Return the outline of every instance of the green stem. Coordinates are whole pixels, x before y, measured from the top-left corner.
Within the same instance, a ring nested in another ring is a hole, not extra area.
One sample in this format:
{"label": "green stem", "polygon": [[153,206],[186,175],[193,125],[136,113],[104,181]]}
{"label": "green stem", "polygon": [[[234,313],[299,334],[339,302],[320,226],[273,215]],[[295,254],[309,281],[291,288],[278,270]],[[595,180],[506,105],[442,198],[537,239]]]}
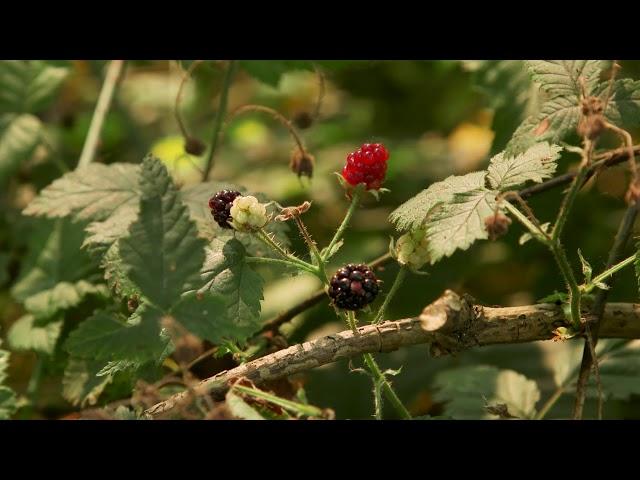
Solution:
{"label": "green stem", "polygon": [[[260,264],[277,264],[284,265],[297,268],[303,268],[300,264],[289,260],[281,259],[266,257],[254,257],[250,256],[245,258],[247,263]],[[306,269],[311,273],[316,273],[316,270]]]}
{"label": "green stem", "polygon": [[372,323],[375,324],[379,323],[383,318],[387,308],[391,301],[394,296],[402,284],[405,278],[406,278],[407,270],[406,266],[401,266],[395,278],[394,282],[378,312]]}
{"label": "green stem", "polygon": [[[258,238],[277,252],[286,260],[294,264],[300,268],[316,275],[320,277],[320,272],[317,267],[304,261],[289,253],[274,241],[273,240],[263,228],[255,232],[257,238]],[[322,282],[327,281],[321,277]]]}
{"label": "green stem", "polygon": [[350,221],[350,220],[354,213],[356,208],[361,194],[358,190],[355,190],[352,197],[351,203],[347,212],[341,224],[337,230],[329,245],[325,251],[325,255],[329,254],[335,245],[341,238]]}
{"label": "green stem", "polygon": [[571,318],[575,328],[579,328],[581,323],[580,317],[581,313],[581,291],[567,258],[564,250],[558,241],[549,245],[559,268],[569,289],[570,295]]}
{"label": "green stem", "polygon": [[574,203],[578,193],[590,169],[582,165],[577,175],[574,179],[562,203],[552,234],[552,240],[556,242],[558,241],[565,225],[570,211]]}
{"label": "green stem", "polygon": [[211,146],[207,154],[206,159],[205,168],[203,174],[202,181],[205,182],[208,180],[210,171],[213,165],[213,159],[219,140],[220,132],[227,109],[228,95],[234,74],[237,68],[237,62],[234,60],[230,60],[223,82],[218,109],[216,113],[211,140]]}
{"label": "green stem", "polygon": [[320,253],[318,249],[316,244],[309,233],[306,227],[301,218],[297,215],[295,215],[294,218],[296,224],[303,238],[309,249],[310,255],[311,257],[315,258],[318,265],[318,269],[323,278],[327,279],[325,268],[325,262]]}
{"label": "green stem", "polygon": [[527,228],[534,238],[543,243],[547,245],[549,244],[549,240],[547,235],[538,227],[532,222],[517,208],[513,205],[507,201],[504,201],[502,205],[526,228]]}
{"label": "green stem", "polygon": [[610,277],[625,267],[635,262],[637,255],[632,255],[596,276],[589,284],[584,286],[585,293],[591,292],[596,285],[609,277]]}
{"label": "green stem", "polygon": [[363,354],[363,358],[368,368],[373,375],[375,381],[380,382],[383,390],[387,398],[393,406],[402,419],[412,419],[411,415],[403,404],[378,366],[372,354],[369,353]]}

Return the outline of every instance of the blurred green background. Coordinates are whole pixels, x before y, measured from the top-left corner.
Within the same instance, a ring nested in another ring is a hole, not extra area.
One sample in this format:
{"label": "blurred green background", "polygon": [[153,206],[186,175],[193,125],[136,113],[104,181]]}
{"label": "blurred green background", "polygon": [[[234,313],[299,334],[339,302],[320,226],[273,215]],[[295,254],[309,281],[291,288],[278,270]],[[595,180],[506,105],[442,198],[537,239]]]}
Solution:
{"label": "blurred green background", "polygon": [[[228,123],[210,179],[231,182],[262,193],[284,205],[296,205],[310,199],[314,205],[304,218],[313,236],[322,245],[328,244],[348,205],[333,172],[340,171],[347,154],[366,142],[383,142],[391,153],[385,186],[391,190],[378,201],[368,197],[345,235],[345,245],[331,261],[336,268],[343,263],[368,261],[386,252],[393,229],[386,218],[392,210],[433,182],[486,167],[491,154],[500,150],[522,118],[515,96],[498,101],[500,90],[481,89],[483,62],[441,61],[360,61],[331,63],[325,67],[325,92],[317,122],[300,134],[317,162],[312,180],[300,179],[288,169],[293,145],[286,128],[265,114],[245,114]],[[60,62],[71,70],[53,104],[39,114],[46,128],[47,148],[43,145],[6,180],[0,194],[0,330],[2,334],[24,312],[8,293],[26,255],[31,220],[21,217],[19,213],[40,189],[77,164],[99,90],[105,62]],[[537,243],[517,244],[522,230],[515,224],[508,235],[495,242],[479,242],[428,269],[429,276],[412,275],[390,306],[388,318],[414,316],[447,288],[474,296],[482,305],[527,305],[565,286],[550,255]],[[178,184],[198,183],[204,158],[186,155],[173,111],[175,99],[187,62],[165,61],[132,61],[128,63],[113,107],[105,123],[97,162],[139,162],[150,150],[166,163]],[[570,343],[545,343],[482,348],[450,358],[430,359],[426,345],[378,356],[382,367],[403,369],[394,381],[400,395],[415,415],[439,414],[443,407],[432,400],[434,374],[451,366],[485,364],[512,369],[538,381],[542,392],[541,405],[553,390],[552,365],[559,352],[573,349]],[[575,266],[579,247],[597,271],[604,266],[617,224],[624,210],[625,172],[615,167],[605,173],[581,195],[567,226],[564,242]],[[290,63],[243,62],[230,89],[229,112],[247,103],[272,107],[289,119],[301,111],[313,111],[320,85],[314,70],[296,70]],[[311,403],[334,409],[338,418],[370,418],[373,411],[369,378],[349,371],[348,362],[341,362],[308,373],[301,378]],[[191,134],[209,143],[225,63],[207,62],[200,66],[186,85],[180,110]],[[260,271],[268,282],[262,311],[265,320],[308,296],[319,285],[312,277],[282,277],[266,269]],[[343,329],[326,301],[304,313],[282,329],[291,344]],[[73,410],[60,395],[60,371],[51,370],[41,390],[35,417],[57,417]],[[34,361],[31,353],[13,354],[9,382],[19,391],[25,390]],[[635,301],[638,288],[630,268],[620,274],[609,297],[611,301]],[[554,219],[562,192],[557,190],[530,200],[542,222]],[[638,402],[607,402],[604,415],[611,418],[640,418]],[[550,413],[551,417],[569,417],[572,397],[567,394]],[[622,75],[640,79],[640,62],[622,61]],[[578,156],[563,154],[558,172],[574,167]],[[378,276],[389,285],[398,268],[390,263]],[[304,252],[303,240],[292,230],[293,251]],[[586,416],[594,416],[595,406],[589,402]]]}

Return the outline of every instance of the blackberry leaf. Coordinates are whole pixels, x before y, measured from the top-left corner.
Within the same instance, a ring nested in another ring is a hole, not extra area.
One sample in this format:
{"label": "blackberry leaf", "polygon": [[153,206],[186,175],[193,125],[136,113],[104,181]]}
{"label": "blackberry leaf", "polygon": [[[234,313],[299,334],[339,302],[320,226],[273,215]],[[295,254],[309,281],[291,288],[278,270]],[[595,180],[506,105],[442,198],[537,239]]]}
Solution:
{"label": "blackberry leaf", "polygon": [[533,81],[539,84],[541,89],[552,98],[560,96],[574,99],[576,104],[581,92],[579,78],[583,77],[586,85],[587,95],[592,94],[599,82],[600,76],[603,70],[608,67],[610,62],[599,60],[532,60],[526,62],[528,70],[530,71]]}
{"label": "blackberry leaf", "polygon": [[218,335],[228,336],[240,342],[260,329],[260,321],[261,301],[263,297],[263,279],[245,263],[246,249],[237,239],[231,239],[225,242],[216,239],[212,244],[212,248],[208,248],[206,260],[201,274],[205,284],[200,290],[200,293],[218,295],[224,297],[228,324],[219,327],[224,333]]}
{"label": "blackberry leaf", "polygon": [[18,168],[22,163],[31,157],[41,140],[43,128],[41,121],[31,114],[15,114],[0,114],[0,184],[3,184]]}
{"label": "blackberry leaf", "polygon": [[166,311],[179,299],[182,293],[196,287],[200,282],[199,273],[205,258],[204,248],[207,242],[198,236],[195,224],[189,217],[188,211],[181,201],[179,193],[161,162],[153,157],[148,157],[143,161],[140,183],[141,194],[139,218],[129,226],[129,235],[119,240],[119,251],[127,277],[140,291],[143,296],[150,300],[153,304]]}
{"label": "blackberry leaf", "polygon": [[38,196],[22,211],[26,215],[56,217],[70,216],[78,220],[103,220],[112,215],[118,215],[122,209],[136,205],[140,195],[140,190],[138,184],[139,166],[132,164],[115,163],[107,166],[99,163],[94,163],[66,174],[43,189]]}
{"label": "blackberry leaf", "polygon": [[33,315],[27,314],[18,319],[10,328],[7,334],[7,340],[12,349],[19,350],[30,350],[41,353],[48,354],[53,353],[62,329],[63,319],[59,318],[54,321],[49,322],[43,326],[34,325],[35,319]]}
{"label": "blackberry leaf", "polygon": [[479,188],[484,188],[486,172],[482,171],[480,172],[475,172],[462,176],[451,176],[440,182],[436,182],[394,210],[390,215],[389,219],[395,225],[397,230],[402,231],[412,230],[420,228],[434,211],[439,204],[449,203],[453,200],[454,194],[468,191]]}
{"label": "blackberry leaf", "polygon": [[510,190],[523,184],[530,180],[539,183],[553,175],[557,167],[557,159],[562,148],[545,142],[533,146],[523,153],[515,157],[505,157],[504,152],[493,157],[490,162],[487,178],[492,188],[502,191]]}
{"label": "blackberry leaf", "polygon": [[458,249],[467,250],[477,239],[487,239],[488,235],[484,220],[495,213],[496,193],[483,187],[467,191],[454,193],[451,202],[441,204],[427,222],[425,237],[427,241],[432,264],[444,257],[448,257]]}
{"label": "blackberry leaf", "polygon": [[437,374],[434,381],[434,386],[438,390],[433,400],[439,402],[446,402],[445,413],[457,419],[485,419],[496,418],[486,409],[487,405],[505,405],[509,413],[517,418],[528,419],[533,418],[536,412],[535,407],[540,398],[540,393],[536,382],[512,370],[501,370],[492,366],[481,365],[455,368],[443,371]]}
{"label": "blackberry leaf", "polygon": [[133,362],[144,363],[156,359],[161,356],[167,345],[167,339],[160,336],[160,321],[163,315],[159,310],[145,306],[125,323],[120,321],[111,313],[99,311],[80,324],[69,336],[65,345],[68,352],[73,356],[98,360],[128,360]]}
{"label": "blackberry leaf", "polygon": [[100,395],[106,387],[113,379],[112,375],[96,376],[105,365],[104,360],[91,360],[71,357],[64,372],[62,381],[63,391],[62,390],[63,397],[75,406],[79,406],[83,408],[88,405],[95,405]]}

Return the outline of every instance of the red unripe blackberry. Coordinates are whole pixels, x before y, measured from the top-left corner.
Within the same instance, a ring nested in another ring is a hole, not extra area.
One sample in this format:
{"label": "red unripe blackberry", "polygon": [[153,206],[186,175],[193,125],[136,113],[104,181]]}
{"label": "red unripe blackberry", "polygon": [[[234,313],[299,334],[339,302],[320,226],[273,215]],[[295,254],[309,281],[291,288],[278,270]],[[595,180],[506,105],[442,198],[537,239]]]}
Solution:
{"label": "red unripe blackberry", "polygon": [[220,227],[230,229],[234,228],[230,224],[232,219],[230,212],[234,200],[242,194],[238,191],[226,190],[221,190],[209,199],[208,205],[211,210],[211,214]]}
{"label": "red unripe blackberry", "polygon": [[366,190],[379,189],[384,181],[387,168],[387,161],[389,157],[389,153],[383,144],[364,144],[357,150],[347,156],[347,162],[342,171],[342,176],[349,184],[354,186],[360,183],[366,183]]}
{"label": "red unripe blackberry", "polygon": [[379,290],[378,280],[372,270],[366,264],[347,264],[336,272],[331,279],[328,293],[335,306],[342,309],[351,310],[358,310],[373,302],[378,294]]}

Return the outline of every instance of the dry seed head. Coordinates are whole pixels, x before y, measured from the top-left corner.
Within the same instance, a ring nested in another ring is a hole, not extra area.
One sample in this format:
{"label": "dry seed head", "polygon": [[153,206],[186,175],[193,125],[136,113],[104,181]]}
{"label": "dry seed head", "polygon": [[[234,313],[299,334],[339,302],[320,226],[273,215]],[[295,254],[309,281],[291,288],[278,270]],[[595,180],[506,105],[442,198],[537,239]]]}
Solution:
{"label": "dry seed head", "polygon": [[489,235],[489,239],[493,241],[502,236],[506,234],[511,223],[511,219],[499,212],[495,212],[497,213],[488,217],[484,219],[485,227]]}

